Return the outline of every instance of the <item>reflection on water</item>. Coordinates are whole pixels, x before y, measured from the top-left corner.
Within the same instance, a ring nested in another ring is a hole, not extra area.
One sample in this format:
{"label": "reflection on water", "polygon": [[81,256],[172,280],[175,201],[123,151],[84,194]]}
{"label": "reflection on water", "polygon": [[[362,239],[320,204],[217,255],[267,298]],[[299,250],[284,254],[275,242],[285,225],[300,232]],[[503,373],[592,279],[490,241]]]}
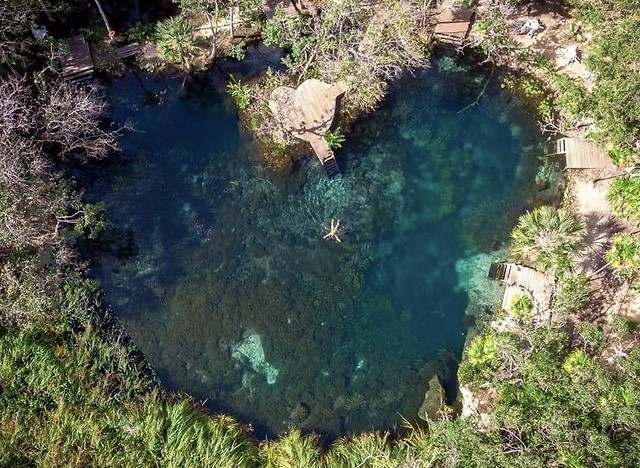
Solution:
{"label": "reflection on water", "polygon": [[[237,117],[213,88],[197,96],[183,96],[176,80],[145,78],[145,86],[163,97],[160,106],[144,106],[142,89],[132,76],[111,85],[114,120],[133,119],[138,130],[123,137],[124,162],[92,172],[87,199],[107,201],[110,217],[133,236],[137,253],[124,261],[108,254],[96,259],[95,271],[116,311],[167,387],[187,391],[271,434],[294,426],[338,436],[350,432],[393,427],[403,417],[414,420],[435,366],[427,364],[448,351],[458,355],[464,342],[464,310],[488,305],[496,289],[485,281],[488,263],[503,246],[510,226],[531,200],[536,147],[529,145],[526,127],[514,120],[506,103],[495,97],[458,114],[477,95],[485,77],[428,70],[395,86],[385,107],[356,125],[339,157],[345,173],[328,181],[315,160],[304,161],[288,179],[269,172],[253,156],[249,139],[239,132]],[[322,238],[333,219],[340,220],[340,243]]]}

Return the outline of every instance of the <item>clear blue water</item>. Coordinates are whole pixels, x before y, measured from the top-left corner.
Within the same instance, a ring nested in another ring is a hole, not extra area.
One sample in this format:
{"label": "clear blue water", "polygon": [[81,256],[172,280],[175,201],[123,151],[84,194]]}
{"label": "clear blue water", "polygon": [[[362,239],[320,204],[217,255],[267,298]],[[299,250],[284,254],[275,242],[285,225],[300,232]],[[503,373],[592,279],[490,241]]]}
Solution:
{"label": "clear blue water", "polygon": [[[447,375],[439,363],[447,352],[459,357],[465,338],[465,311],[491,306],[492,292],[485,280],[489,261],[495,258],[517,216],[532,203],[536,157],[526,125],[517,119],[514,102],[501,98],[493,85],[479,105],[458,113],[475,98],[486,77],[468,70],[450,74],[434,68],[403,79],[393,87],[388,100],[378,112],[355,123],[339,158],[344,174],[328,181],[315,159],[300,160],[289,177],[270,172],[255,154],[249,137],[240,131],[238,119],[222,92],[211,85],[197,95],[185,95],[177,79],[144,77],[146,87],[162,96],[160,105],[145,106],[141,86],[130,76],[111,84],[112,114],[115,122],[134,121],[137,130],[123,136],[123,154],[117,164],[88,171],[87,200],[107,202],[109,216],[129,238],[126,255],[100,254],[93,267],[114,309],[169,389],[186,391],[256,427],[259,432],[277,434],[292,426],[336,436],[372,429],[385,429],[415,418],[434,368]],[[340,221],[342,243],[322,238],[332,218]]]}

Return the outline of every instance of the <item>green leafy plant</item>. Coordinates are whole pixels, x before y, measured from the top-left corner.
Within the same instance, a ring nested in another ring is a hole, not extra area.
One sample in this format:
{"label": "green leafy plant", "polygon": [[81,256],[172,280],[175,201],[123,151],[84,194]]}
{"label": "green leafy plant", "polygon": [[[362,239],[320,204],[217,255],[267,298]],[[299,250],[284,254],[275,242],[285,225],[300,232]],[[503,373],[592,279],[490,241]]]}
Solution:
{"label": "green leafy plant", "polygon": [[580,322],[576,328],[577,334],[583,346],[595,355],[599,355],[603,351],[605,339],[603,331],[595,325],[589,322]]}
{"label": "green leafy plant", "polygon": [[522,80],[519,80],[519,84],[525,96],[530,97],[540,96],[544,94],[544,92],[540,84],[532,78],[528,77]]}
{"label": "green leafy plant", "polygon": [[624,337],[637,332],[640,330],[640,324],[629,320],[621,316],[616,314],[612,320],[612,330],[617,336]]}
{"label": "green leafy plant", "polygon": [[87,204],[83,205],[81,214],[74,226],[74,231],[76,235],[95,240],[106,230],[114,227],[113,223],[106,219],[104,215],[107,206],[103,203],[98,203],[96,204]]}
{"label": "green leafy plant", "polygon": [[572,374],[574,375],[588,370],[591,366],[591,361],[583,349],[576,349],[569,354],[563,362],[562,367],[568,374]]}
{"label": "green leafy plant", "polygon": [[589,301],[591,293],[591,285],[589,277],[584,274],[567,274],[560,277],[557,283],[557,291],[553,301],[553,309],[564,314],[571,314],[583,308]]}
{"label": "green leafy plant", "polygon": [[510,307],[510,311],[516,320],[522,321],[526,321],[532,318],[533,313],[534,305],[532,298],[527,294],[522,294],[515,297],[512,302]]}
{"label": "green leafy plant", "polygon": [[636,158],[632,151],[626,147],[614,146],[609,149],[607,153],[609,157],[613,163],[620,167],[630,166],[634,164]]}
{"label": "green leafy plant", "polygon": [[158,23],[157,28],[157,46],[160,57],[168,62],[179,64],[188,72],[191,68],[191,62],[197,50],[195,42],[195,27],[190,21],[180,16],[176,16]]}
{"label": "green leafy plant", "polygon": [[228,47],[226,51],[227,55],[238,60],[243,60],[245,56],[246,52],[246,47],[247,45],[245,41],[240,41],[240,42],[233,44]]}
{"label": "green leafy plant", "polygon": [[339,129],[337,129],[334,131],[329,130],[325,133],[324,138],[327,143],[331,149],[336,149],[341,148],[343,143],[346,141],[346,137],[341,133]]}
{"label": "green leafy plant", "polygon": [[546,99],[542,99],[538,105],[538,112],[542,117],[546,118],[550,118],[552,115],[553,109],[551,103]]}
{"label": "green leafy plant", "polygon": [[237,80],[233,78],[227,85],[227,90],[234,100],[239,109],[244,110],[248,108],[251,103],[250,88]]}
{"label": "green leafy plant", "polygon": [[83,36],[87,42],[96,43],[100,41],[109,38],[104,26],[89,27],[82,29]]}
{"label": "green leafy plant", "polygon": [[497,350],[497,344],[494,335],[486,334],[484,335],[480,335],[475,337],[468,346],[466,353],[466,357],[470,366],[484,366],[491,363],[495,359]]}
{"label": "green leafy plant", "polygon": [[564,209],[559,209],[549,206],[544,206],[522,215],[511,234],[512,242],[512,249],[515,256],[523,261],[528,262],[545,271],[553,271],[560,272],[568,267],[570,259],[584,250],[585,246],[583,241],[585,232],[585,226]]}
{"label": "green leafy plant", "polygon": [[609,265],[616,270],[623,276],[629,279],[633,278],[640,269],[640,239],[628,233],[614,235],[611,244],[611,248],[606,252],[605,257]]}
{"label": "green leafy plant", "polygon": [[608,198],[610,202],[613,214],[618,217],[632,219],[640,219],[640,177],[637,173],[629,175],[618,177],[611,183],[608,194]]}
{"label": "green leafy plant", "polygon": [[156,25],[151,23],[142,23],[138,22],[126,32],[128,40],[132,42],[152,42],[156,40],[157,34]]}

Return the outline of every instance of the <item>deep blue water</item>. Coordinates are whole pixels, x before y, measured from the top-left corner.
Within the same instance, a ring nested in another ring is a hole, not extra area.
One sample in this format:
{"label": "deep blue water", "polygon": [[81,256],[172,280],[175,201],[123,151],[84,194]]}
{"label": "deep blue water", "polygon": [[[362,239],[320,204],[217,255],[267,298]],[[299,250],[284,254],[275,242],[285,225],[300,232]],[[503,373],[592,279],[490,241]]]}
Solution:
{"label": "deep blue water", "polygon": [[[211,85],[197,95],[182,92],[178,79],[144,77],[145,86],[162,97],[159,105],[145,105],[141,86],[130,76],[111,84],[112,114],[115,122],[133,121],[137,130],[125,134],[119,163],[89,171],[88,201],[106,201],[109,216],[131,240],[127,256],[104,254],[94,260],[94,274],[101,280],[110,303],[168,388],[188,392],[272,435],[293,426],[337,436],[362,430],[392,428],[402,417],[414,420],[434,368],[446,378],[445,356],[459,356],[465,339],[464,313],[492,306],[496,289],[485,280],[489,262],[497,257],[517,216],[533,202],[536,147],[532,145],[527,126],[518,120],[515,103],[498,95],[499,88],[492,86],[477,106],[458,112],[475,98],[486,76],[472,71],[445,72],[434,68],[400,80],[380,111],[355,123],[344,147],[338,154],[344,174],[328,181],[314,157],[299,162],[289,177],[271,172],[254,153],[249,137],[240,131],[238,118],[222,92]],[[342,243],[322,238],[332,219],[340,220]]]}

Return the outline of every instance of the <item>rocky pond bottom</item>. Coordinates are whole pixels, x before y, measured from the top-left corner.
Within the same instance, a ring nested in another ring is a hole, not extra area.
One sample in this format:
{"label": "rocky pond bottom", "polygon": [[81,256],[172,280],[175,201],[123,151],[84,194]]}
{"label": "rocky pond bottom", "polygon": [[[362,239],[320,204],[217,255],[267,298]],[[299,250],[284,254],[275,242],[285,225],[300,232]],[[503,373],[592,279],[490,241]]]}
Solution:
{"label": "rocky pond bottom", "polygon": [[[168,389],[185,391],[255,426],[258,434],[278,434],[293,426],[334,437],[361,431],[390,428],[417,417],[430,378],[435,370],[455,390],[455,364],[465,340],[465,310],[495,307],[496,286],[485,280],[490,261],[498,258],[517,216],[533,203],[538,150],[525,124],[516,119],[518,105],[491,86],[479,104],[459,112],[476,98],[487,76],[460,68],[444,59],[437,66],[396,82],[384,107],[355,124],[344,148],[337,153],[344,174],[329,181],[314,158],[298,162],[292,175],[285,177],[270,172],[254,154],[249,138],[240,132],[238,118],[221,91],[212,86],[199,93],[186,95],[177,79],[145,77],[139,81],[130,76],[111,84],[114,121],[131,120],[137,129],[123,136],[124,153],[117,164],[87,170],[87,201],[107,203],[108,215],[129,240],[94,258],[94,275],[100,279],[113,308]],[[323,237],[332,220],[340,220],[340,243]],[[143,86],[160,97],[162,102],[146,106]]]}

